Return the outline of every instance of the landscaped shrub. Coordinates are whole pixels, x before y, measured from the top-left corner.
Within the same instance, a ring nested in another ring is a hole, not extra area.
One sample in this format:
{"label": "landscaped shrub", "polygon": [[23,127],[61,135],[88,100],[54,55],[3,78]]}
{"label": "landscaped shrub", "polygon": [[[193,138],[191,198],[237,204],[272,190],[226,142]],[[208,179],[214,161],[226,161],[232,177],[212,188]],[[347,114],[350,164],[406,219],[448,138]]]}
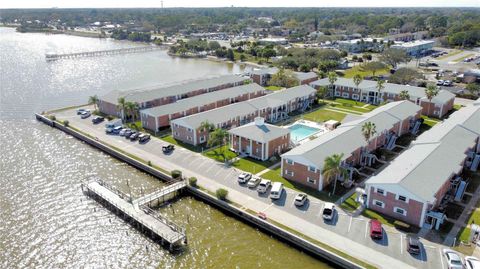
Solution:
{"label": "landscaped shrub", "polygon": [[70,121],[66,120],[63,122],[64,126],[68,127],[69,126],[69,122]]}
{"label": "landscaped shrub", "polygon": [[53,121],[57,120],[56,119],[56,116],[54,115],[49,115],[48,118]]}
{"label": "landscaped shrub", "polygon": [[190,177],[188,181],[189,181],[189,185],[193,187],[197,187],[197,178],[195,177]]}
{"label": "landscaped shrub", "polygon": [[148,161],[147,165],[148,163],[148,166],[152,166],[152,165],[151,161]]}
{"label": "landscaped shrub", "polygon": [[182,176],[182,172],[178,170],[175,170],[171,171],[171,176],[175,179],[180,178]]}
{"label": "landscaped shrub", "polygon": [[225,201],[228,194],[228,191],[226,189],[220,188],[218,190],[217,188],[216,194],[217,198],[221,200],[224,200]]}
{"label": "landscaped shrub", "polygon": [[109,121],[110,121],[114,119],[114,117],[110,115],[109,115],[105,118]]}

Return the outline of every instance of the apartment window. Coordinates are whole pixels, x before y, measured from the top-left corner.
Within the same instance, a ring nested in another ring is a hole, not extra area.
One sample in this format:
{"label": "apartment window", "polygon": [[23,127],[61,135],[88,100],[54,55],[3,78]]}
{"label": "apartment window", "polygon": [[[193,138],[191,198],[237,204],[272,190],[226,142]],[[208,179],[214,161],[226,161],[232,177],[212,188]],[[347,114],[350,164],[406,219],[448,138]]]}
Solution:
{"label": "apartment window", "polygon": [[398,195],[397,200],[404,201],[402,202],[407,202],[407,197],[400,195]]}
{"label": "apartment window", "polygon": [[291,165],[295,164],[294,163],[293,160],[287,159],[286,162]]}
{"label": "apartment window", "polygon": [[339,97],[340,96],[341,96],[340,92],[336,91],[335,92],[335,96]]}
{"label": "apartment window", "polygon": [[[205,141],[205,136],[200,136],[200,141],[201,143]],[[234,142],[236,142],[235,140]]]}
{"label": "apartment window", "polygon": [[406,216],[407,212],[405,209],[397,207],[394,207],[394,212],[402,215]]}
{"label": "apartment window", "polygon": [[292,171],[285,170],[285,174],[289,176],[293,176],[292,177],[294,176],[294,172]]}
{"label": "apartment window", "polygon": [[359,99],[359,95],[357,94],[353,94],[352,97],[352,99],[357,100]]}
{"label": "apartment window", "polygon": [[194,131],[190,128],[188,128],[188,131],[190,132]]}
{"label": "apartment window", "polygon": [[377,187],[376,192],[382,195],[385,195],[385,191],[382,189],[378,188]]}
{"label": "apartment window", "polygon": [[316,180],[312,179],[309,177],[307,177],[307,182],[311,184],[315,184],[316,182]]}
{"label": "apartment window", "polygon": [[309,166],[308,169],[308,171],[313,172],[317,171],[316,170],[316,168],[312,166]]}
{"label": "apartment window", "polygon": [[373,204],[379,207],[384,208],[385,206],[385,205],[382,201],[374,200],[373,199]]}
{"label": "apartment window", "polygon": [[178,136],[178,132],[175,132],[175,136]]}
{"label": "apartment window", "polygon": [[342,92],[342,97],[347,98],[349,98],[349,93],[348,92],[344,92],[343,94]]}

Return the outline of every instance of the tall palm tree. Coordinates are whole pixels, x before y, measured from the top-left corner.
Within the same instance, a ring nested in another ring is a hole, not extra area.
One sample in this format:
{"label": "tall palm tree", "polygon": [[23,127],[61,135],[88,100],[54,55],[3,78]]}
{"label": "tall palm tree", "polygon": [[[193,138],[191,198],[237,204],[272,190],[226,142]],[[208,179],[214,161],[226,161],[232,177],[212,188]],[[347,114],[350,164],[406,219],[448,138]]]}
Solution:
{"label": "tall palm tree", "polygon": [[[385,81],[380,79],[377,79],[377,83],[376,87],[378,91],[378,95],[379,97],[382,93],[382,90],[385,88],[384,83],[385,85]],[[382,96],[382,100],[383,102],[383,98]],[[378,103],[378,98],[377,101]]]}
{"label": "tall palm tree", "polygon": [[[209,147],[213,146],[222,145],[226,145],[228,140],[229,135],[227,131],[226,130],[221,128],[218,128],[216,129],[210,133],[209,139],[207,143],[207,144]],[[226,162],[225,151],[225,147],[222,147],[221,150],[225,163]]]}
{"label": "tall palm tree", "polygon": [[328,80],[330,84],[330,88],[332,91],[333,92],[334,83],[337,81],[338,77],[336,73],[332,71],[333,72],[329,72],[327,76],[328,78]]}
{"label": "tall palm tree", "polygon": [[206,131],[208,132],[214,129],[215,127],[213,123],[211,123],[207,120],[206,120],[202,122],[201,121],[200,128],[202,131]]}
{"label": "tall palm tree", "polygon": [[125,113],[127,117],[128,118],[133,121],[135,121],[137,112],[138,110],[138,104],[133,102],[126,102],[125,105]]}
{"label": "tall palm tree", "polygon": [[410,96],[408,91],[406,90],[402,90],[399,94],[400,99],[405,100],[411,99],[410,98]]}
{"label": "tall palm tree", "polygon": [[375,123],[371,122],[365,122],[362,126],[362,133],[366,141],[368,147],[369,142],[372,137],[375,136],[376,132],[376,127]]}
{"label": "tall palm tree", "polygon": [[328,91],[328,89],[324,86],[320,86],[317,91],[317,94],[318,98],[322,99],[322,104],[324,100],[326,95],[327,95]]}
{"label": "tall palm tree", "polygon": [[123,122],[125,120],[126,108],[126,104],[127,102],[124,97],[119,97],[117,101],[118,101],[118,103],[117,108],[121,110],[121,116]]}
{"label": "tall palm tree", "polygon": [[[428,85],[426,89],[425,90],[425,94],[430,103],[431,103],[432,99],[436,96],[437,96],[439,92],[438,88],[434,85]],[[428,113],[430,116],[430,104],[429,107]]]}
{"label": "tall palm tree", "polygon": [[346,169],[342,166],[342,161],[344,154],[333,154],[333,155],[325,158],[324,162],[322,175],[325,180],[326,178],[327,182],[329,182],[333,179],[334,179],[334,183],[333,194],[335,194],[336,187],[336,183],[338,179],[338,177],[342,176],[346,177],[348,173]]}
{"label": "tall palm tree", "polygon": [[97,106],[99,101],[99,99],[97,95],[92,95],[94,96],[90,96],[88,102],[89,104],[93,104],[94,105],[94,109],[97,110]]}
{"label": "tall palm tree", "polygon": [[[363,78],[360,74],[356,74],[355,76],[354,74],[353,81],[356,86],[356,90],[359,92],[360,92],[359,87],[359,83],[360,85],[363,80]],[[361,94],[358,95],[361,96]]]}

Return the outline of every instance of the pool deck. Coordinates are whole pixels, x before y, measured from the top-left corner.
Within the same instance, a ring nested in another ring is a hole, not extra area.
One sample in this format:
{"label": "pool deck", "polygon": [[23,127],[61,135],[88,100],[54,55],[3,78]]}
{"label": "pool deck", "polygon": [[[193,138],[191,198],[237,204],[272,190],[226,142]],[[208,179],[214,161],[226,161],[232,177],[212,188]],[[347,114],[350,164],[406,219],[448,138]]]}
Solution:
{"label": "pool deck", "polygon": [[310,134],[309,134],[298,140],[293,138],[295,137],[291,133],[291,141],[296,145],[298,145],[306,142],[309,141],[312,136],[316,136],[317,137],[324,134],[329,131],[323,124],[311,121],[305,120],[298,120],[293,123],[287,126],[285,126],[285,128],[289,128],[296,125],[302,125],[310,128],[314,128],[318,130],[316,131],[315,131]]}

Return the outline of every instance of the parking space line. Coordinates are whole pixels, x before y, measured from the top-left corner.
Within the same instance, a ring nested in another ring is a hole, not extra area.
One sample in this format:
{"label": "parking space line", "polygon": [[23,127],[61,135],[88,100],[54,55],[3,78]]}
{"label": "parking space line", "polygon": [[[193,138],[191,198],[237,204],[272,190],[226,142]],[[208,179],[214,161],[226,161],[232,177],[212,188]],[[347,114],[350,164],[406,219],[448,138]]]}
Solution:
{"label": "parking space line", "polygon": [[438,249],[440,256],[440,260],[442,267],[442,269],[446,268],[444,267],[443,256],[440,248]]}
{"label": "parking space line", "polygon": [[404,235],[400,234],[400,246],[401,254],[403,254],[403,236]]}
{"label": "parking space line", "polygon": [[352,221],[352,220],[353,219],[351,215],[350,218],[348,229],[348,232],[350,232]]}
{"label": "parking space line", "polygon": [[368,224],[368,222],[366,222],[365,229],[365,238],[367,238]]}
{"label": "parking space line", "polygon": [[266,212],[266,210],[267,210],[275,204],[273,203],[271,203],[271,204],[266,207],[266,208],[261,211],[262,212]]}
{"label": "parking space line", "polygon": [[323,210],[324,206],[325,205],[322,205],[319,211],[316,215],[317,215],[319,218]]}

